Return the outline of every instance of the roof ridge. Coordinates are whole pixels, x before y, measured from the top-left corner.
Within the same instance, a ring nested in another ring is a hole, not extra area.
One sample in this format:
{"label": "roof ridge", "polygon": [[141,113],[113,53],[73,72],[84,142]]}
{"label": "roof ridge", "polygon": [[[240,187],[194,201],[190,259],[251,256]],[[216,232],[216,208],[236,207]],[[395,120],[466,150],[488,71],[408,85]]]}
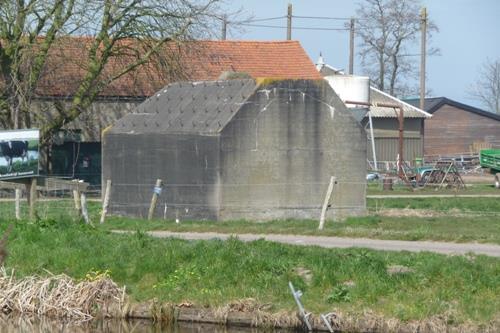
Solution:
{"label": "roof ridge", "polygon": [[378,92],[387,97],[412,109],[423,114],[427,117],[429,118],[433,115],[429,113],[406,102],[385,92],[374,87],[370,85],[370,89],[376,90]]}
{"label": "roof ridge", "polygon": [[226,43],[230,43],[234,42],[243,43],[262,43],[260,44],[267,43],[290,43],[296,44],[294,43],[300,44],[300,40],[242,40],[244,39],[238,40],[234,40],[236,39],[230,40],[218,40],[212,39],[208,40],[200,40],[186,41],[189,42],[207,42]]}

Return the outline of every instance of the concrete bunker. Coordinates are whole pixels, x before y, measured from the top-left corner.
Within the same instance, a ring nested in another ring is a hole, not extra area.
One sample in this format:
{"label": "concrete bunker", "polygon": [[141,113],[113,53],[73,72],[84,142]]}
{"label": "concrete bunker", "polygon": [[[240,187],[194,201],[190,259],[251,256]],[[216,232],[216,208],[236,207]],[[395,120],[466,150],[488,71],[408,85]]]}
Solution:
{"label": "concrete bunker", "polygon": [[103,133],[102,143],[103,159],[103,184],[109,179],[113,183],[109,211],[113,214],[142,217],[147,216],[155,179],[163,179],[164,185],[154,216],[160,218],[201,219],[210,220],[249,219],[263,220],[291,218],[318,218],[330,177],[335,176],[338,182],[334,190],[327,219],[363,214],[365,210],[366,135],[364,130],[328,84],[322,80],[270,80],[235,79],[224,81],[210,81],[172,84],[159,91]]}

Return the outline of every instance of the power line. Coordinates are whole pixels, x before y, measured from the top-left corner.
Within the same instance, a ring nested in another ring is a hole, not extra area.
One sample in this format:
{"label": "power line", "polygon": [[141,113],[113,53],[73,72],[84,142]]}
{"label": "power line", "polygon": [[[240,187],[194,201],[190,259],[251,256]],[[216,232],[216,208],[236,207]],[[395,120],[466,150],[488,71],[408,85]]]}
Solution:
{"label": "power line", "polygon": [[278,17],[260,18],[243,21],[246,23],[256,22],[269,21],[281,19],[286,18],[286,16],[280,16]]}
{"label": "power line", "polygon": [[[344,31],[351,30],[348,28],[331,28],[311,27],[300,27],[292,26],[292,29],[297,30],[309,30],[330,31]],[[256,24],[239,24],[243,26],[255,27],[268,28],[285,29],[288,27],[284,26],[266,25]]]}
{"label": "power line", "polygon": [[330,20],[349,20],[352,18],[337,17],[333,17],[315,16],[295,16],[294,14],[293,18],[306,19],[313,19]]}

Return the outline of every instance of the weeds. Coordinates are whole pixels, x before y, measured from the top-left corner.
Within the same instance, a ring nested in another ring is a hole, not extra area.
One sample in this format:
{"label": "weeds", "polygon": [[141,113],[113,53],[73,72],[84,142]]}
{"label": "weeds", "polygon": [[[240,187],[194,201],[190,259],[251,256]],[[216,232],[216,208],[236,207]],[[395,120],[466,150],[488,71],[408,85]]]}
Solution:
{"label": "weeds", "polygon": [[342,284],[335,286],[327,298],[327,302],[331,304],[335,303],[344,302],[350,302],[351,300],[350,294],[349,291],[349,287],[343,284]]}
{"label": "weeds", "polygon": [[[126,286],[130,297],[138,302],[156,298],[159,302],[192,303],[201,306],[220,307],[237,299],[252,298],[261,304],[271,304],[273,312],[282,310],[291,311],[297,309],[287,287],[289,280],[304,292],[303,300],[307,309],[316,313],[329,312],[334,308],[347,313],[358,313],[368,310],[376,310],[379,315],[406,320],[422,320],[430,316],[454,312],[456,320],[484,323],[499,315],[500,303],[500,260],[483,256],[454,257],[425,253],[394,253],[355,249],[326,249],[314,247],[298,247],[267,242],[263,240],[245,243],[233,238],[228,241],[186,241],[175,239],[153,239],[141,232],[130,235],[117,235],[101,230],[75,224],[69,220],[52,222],[42,226],[23,222],[15,223],[9,242],[10,255],[6,262],[7,268],[14,269],[18,278],[35,275],[46,276],[46,270],[59,274],[65,274],[79,281],[92,280],[101,276],[108,276],[120,286]],[[390,275],[387,271],[387,267],[400,264],[411,269],[410,273]],[[306,283],[303,275],[305,269],[311,277]],[[8,221],[1,221],[1,231],[5,230]]]}

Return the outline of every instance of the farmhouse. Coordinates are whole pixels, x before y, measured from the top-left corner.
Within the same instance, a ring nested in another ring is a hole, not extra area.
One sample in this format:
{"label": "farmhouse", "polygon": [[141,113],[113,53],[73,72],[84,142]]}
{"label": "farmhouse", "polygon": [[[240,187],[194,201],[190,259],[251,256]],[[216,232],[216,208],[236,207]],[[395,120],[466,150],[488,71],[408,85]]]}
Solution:
{"label": "farmhouse", "polygon": [[[376,105],[385,103],[397,105],[403,110],[404,120],[403,156],[404,160],[410,163],[423,156],[424,152],[424,120],[431,117],[431,114],[424,111],[413,105],[401,100],[374,87],[370,86],[369,93],[369,100],[371,104],[369,111],[361,121],[367,133],[368,148],[367,159],[372,166],[375,159],[378,163],[377,168],[384,168],[388,162],[393,162],[397,161],[399,141],[399,128],[398,115],[394,109]],[[339,70],[325,63],[321,55],[316,64],[317,69],[325,79],[329,81],[334,89],[336,80],[339,76],[344,77],[350,77]],[[371,144],[370,127],[370,117],[371,119],[371,125],[373,129],[374,145]],[[374,154],[372,146],[376,149]]]}
{"label": "farmhouse", "polygon": [[165,184],[156,208],[155,217],[223,220],[232,219],[318,218],[331,175],[337,179],[328,218],[364,213],[365,207],[366,143],[365,131],[325,80],[234,79],[230,80],[171,84],[158,92],[139,106],[134,113],[125,116],[103,133],[103,180],[111,180],[114,186],[109,209],[115,214],[138,216],[147,216],[155,179],[161,179]]}
{"label": "farmhouse", "polygon": [[[102,91],[92,105],[74,121],[65,125],[63,129],[53,138],[53,144],[47,152],[47,172],[52,175],[79,178],[95,184],[101,184],[101,132],[118,119],[134,110],[136,106],[170,82],[185,81],[216,80],[223,72],[240,72],[248,74],[253,78],[266,77],[285,79],[321,79],[320,75],[298,41],[194,41],[170,47],[166,45],[165,54],[171,61],[168,66],[155,66],[147,64],[113,82]],[[45,70],[36,88],[36,98],[32,106],[35,112],[57,114],[58,106],[69,103],[85,73],[86,56],[90,41],[88,38],[64,38],[50,54]],[[127,59],[114,59],[104,68],[104,77],[113,75],[127,64]]]}
{"label": "farmhouse", "polygon": [[[479,148],[500,147],[500,115],[489,112],[443,97],[425,98],[425,109],[428,113],[432,114],[432,118],[425,120],[425,143],[424,147],[425,155],[441,156],[460,155],[464,154],[477,153]],[[408,100],[408,103],[415,105],[418,104],[418,100]]]}

